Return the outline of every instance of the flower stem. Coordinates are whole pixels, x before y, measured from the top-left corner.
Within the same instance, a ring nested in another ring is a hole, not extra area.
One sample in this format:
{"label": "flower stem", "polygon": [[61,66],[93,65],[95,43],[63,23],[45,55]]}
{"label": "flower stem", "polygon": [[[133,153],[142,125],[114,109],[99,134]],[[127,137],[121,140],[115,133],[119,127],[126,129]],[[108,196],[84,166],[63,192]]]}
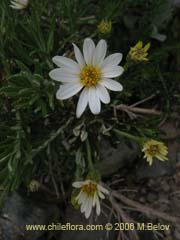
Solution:
{"label": "flower stem", "polygon": [[91,179],[98,182],[100,180],[100,176],[99,172],[95,169],[92,159],[91,148],[88,140],[86,140],[87,155],[88,165],[88,171],[89,169],[87,177],[89,179]]}
{"label": "flower stem", "polygon": [[140,137],[134,136],[126,132],[118,130],[119,129],[113,129],[114,132],[121,136],[123,136],[130,139],[135,141],[139,143],[143,142],[142,141],[142,138]]}
{"label": "flower stem", "polygon": [[90,172],[93,171],[94,171],[94,166],[92,160],[91,149],[88,138],[86,141],[87,156],[88,163],[88,167]]}
{"label": "flower stem", "polygon": [[129,65],[128,60],[124,65],[123,67],[125,72],[129,67]]}

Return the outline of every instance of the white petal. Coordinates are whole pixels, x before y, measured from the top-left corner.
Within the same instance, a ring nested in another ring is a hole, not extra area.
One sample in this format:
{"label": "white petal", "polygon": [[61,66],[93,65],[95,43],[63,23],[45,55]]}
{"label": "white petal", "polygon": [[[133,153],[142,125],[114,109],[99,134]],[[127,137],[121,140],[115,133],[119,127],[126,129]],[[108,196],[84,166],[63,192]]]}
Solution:
{"label": "white petal", "polygon": [[123,67],[119,66],[115,66],[111,67],[112,66],[109,66],[105,67],[102,71],[102,77],[108,78],[112,78],[120,76],[123,72],[124,71]]}
{"label": "white petal", "polygon": [[[84,204],[86,202],[87,196],[82,190],[81,192],[83,193],[79,196],[78,203],[80,204]],[[77,198],[76,197],[76,199],[77,199]]]}
{"label": "white petal", "polygon": [[66,99],[70,98],[71,97],[80,91],[83,87],[80,83],[67,83],[62,85],[61,85],[59,89],[56,94],[56,98],[59,99],[63,100]]}
{"label": "white petal", "polygon": [[114,80],[110,79],[104,79],[99,83],[101,84],[110,90],[115,91],[122,91],[123,90],[123,86],[118,82]]}
{"label": "white petal", "polygon": [[95,183],[91,180],[88,179],[84,181],[83,184],[84,185],[91,183]]}
{"label": "white petal", "polygon": [[61,69],[61,71],[71,74],[76,75],[80,75],[80,72],[82,71],[71,68],[67,67],[60,67],[57,69]]}
{"label": "white petal", "polygon": [[88,98],[89,102],[89,106],[92,113],[95,114],[99,114],[101,109],[101,106],[99,98],[96,93],[96,88],[94,87],[90,87],[89,90]]}
{"label": "white petal", "polygon": [[10,5],[11,8],[20,10],[23,9],[21,6],[18,6]]}
{"label": "white petal", "polygon": [[113,54],[105,58],[101,66],[102,70],[103,70],[107,67],[112,67],[117,65],[121,62],[122,58],[122,54],[120,53],[116,53],[114,54]]}
{"label": "white petal", "polygon": [[24,5],[27,5],[28,1],[29,0],[13,0],[15,1],[12,0],[11,3],[16,3]]}
{"label": "white petal", "polygon": [[93,52],[95,48],[95,45],[93,41],[91,40],[93,39],[87,38],[84,40],[83,48],[83,52],[86,64],[89,65],[93,64],[92,63],[92,58]]}
{"label": "white petal", "polygon": [[93,208],[96,204],[97,199],[98,195],[97,197],[97,192],[94,193],[93,202]]}
{"label": "white petal", "polygon": [[103,103],[108,104],[110,101],[110,96],[106,88],[102,85],[98,84],[96,87],[97,90],[96,93],[99,98]]}
{"label": "white petal", "polygon": [[90,198],[88,202],[88,203],[85,213],[85,217],[88,218],[89,218],[90,214],[91,214],[92,208],[93,198]]}
{"label": "white petal", "polygon": [[81,181],[76,181],[78,182],[74,182],[73,181],[72,186],[76,188],[80,188],[83,184],[83,182]]}
{"label": "white petal", "polygon": [[53,70],[49,72],[50,79],[51,78],[54,80],[62,82],[79,82],[80,78],[79,80],[79,75],[74,73],[74,74],[70,72],[69,71],[62,68],[55,68],[57,69],[53,69]]}
{"label": "white petal", "polygon": [[22,9],[25,8],[21,5],[17,3],[13,2],[12,3],[10,6],[11,8],[16,9]]}
{"label": "white petal", "polygon": [[21,0],[21,3],[25,5],[29,4],[28,3],[28,0]]}
{"label": "white petal", "polygon": [[90,198],[86,195],[84,199],[81,204],[80,209],[81,213],[85,213],[83,212],[87,211],[87,208],[89,204]]}
{"label": "white petal", "polygon": [[28,4],[28,0],[14,0],[16,1],[11,1],[11,3],[10,7],[14,8],[15,9],[24,9]]}
{"label": "white petal", "polygon": [[52,61],[59,67],[65,67],[70,68],[78,72],[80,71],[80,66],[73,60],[69,58],[61,56],[56,56],[52,58]]}
{"label": "white petal", "polygon": [[101,199],[104,199],[105,198],[104,194],[100,191],[98,191],[98,194]]}
{"label": "white petal", "polygon": [[84,191],[81,197],[78,202],[81,206],[81,212],[85,211],[83,209],[86,204],[88,200],[88,197],[86,193],[85,195]]}
{"label": "white petal", "polygon": [[86,216],[86,213],[89,207],[90,203],[90,198],[87,198],[85,202],[84,201],[80,208],[81,213],[85,213]]}
{"label": "white petal", "polygon": [[94,51],[93,56],[93,65],[101,65],[101,64],[103,61],[106,54],[107,48],[107,44],[105,40],[100,40],[97,45],[97,46]]}
{"label": "white petal", "polygon": [[80,95],[77,106],[76,113],[77,118],[79,118],[85,110],[86,106],[87,108],[88,100],[88,88],[84,88],[81,94]]}
{"label": "white petal", "polygon": [[76,59],[80,66],[83,67],[85,65],[85,61],[83,56],[79,48],[73,43],[74,51]]}
{"label": "white petal", "polygon": [[97,196],[96,203],[96,214],[99,215],[100,215],[100,205],[99,198]]}
{"label": "white petal", "polygon": [[82,197],[83,191],[81,190],[78,195],[77,195],[75,199],[79,202]]}
{"label": "white petal", "polygon": [[83,200],[80,208],[81,212],[82,213],[86,211],[89,204],[90,199],[89,199],[87,195],[86,196]]}
{"label": "white petal", "polygon": [[109,191],[105,188],[98,184],[97,189],[98,187],[98,190],[106,194],[109,194]]}

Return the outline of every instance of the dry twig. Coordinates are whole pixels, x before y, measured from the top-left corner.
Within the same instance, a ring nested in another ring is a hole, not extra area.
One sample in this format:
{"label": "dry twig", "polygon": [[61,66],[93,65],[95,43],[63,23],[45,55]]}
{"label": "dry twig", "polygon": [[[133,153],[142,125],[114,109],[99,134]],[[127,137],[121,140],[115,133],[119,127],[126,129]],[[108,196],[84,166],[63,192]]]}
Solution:
{"label": "dry twig", "polygon": [[134,107],[148,101],[154,98],[155,96],[156,98],[156,94],[152,94],[152,95],[135,103],[131,105],[130,106],[130,107]]}
{"label": "dry twig", "polygon": [[150,109],[142,108],[134,107],[122,104],[119,105],[114,107],[119,110],[121,110],[127,112],[137,113],[142,114],[154,115],[158,115],[158,116],[162,115],[162,112],[154,109]]}
{"label": "dry twig", "polygon": [[[117,202],[113,196],[111,194],[110,199],[110,201],[113,207],[116,211],[121,217],[123,222],[126,223],[131,223],[135,222],[134,220],[130,218],[131,217],[127,215],[125,211],[122,210],[122,208],[121,204]],[[138,234],[137,234],[136,230],[131,231],[133,230],[130,231],[128,232],[131,239],[138,240],[139,240]],[[120,223],[120,220],[119,221]],[[125,236],[125,233],[124,234]]]}
{"label": "dry twig", "polygon": [[133,207],[138,211],[143,213],[149,216],[152,216],[157,217],[176,224],[180,224],[180,218],[175,216],[170,215],[167,213],[162,212],[154,209],[148,206],[143,205],[138,202],[135,201],[130,199],[125,196],[121,194],[116,191],[112,191],[111,193],[113,197],[119,200],[123,203],[129,206]]}

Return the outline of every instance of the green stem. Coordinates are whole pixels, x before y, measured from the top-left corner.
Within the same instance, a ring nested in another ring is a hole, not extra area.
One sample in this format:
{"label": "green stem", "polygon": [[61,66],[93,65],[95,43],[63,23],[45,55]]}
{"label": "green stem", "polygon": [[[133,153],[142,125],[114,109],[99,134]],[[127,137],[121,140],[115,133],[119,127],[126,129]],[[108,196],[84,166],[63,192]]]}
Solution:
{"label": "green stem", "polygon": [[69,124],[72,120],[74,118],[70,118],[66,123],[66,124],[62,126],[54,133],[41,145],[37,148],[32,150],[32,156],[34,157],[38,154],[43,150],[46,148],[48,148],[46,147],[60,135],[58,134],[61,134],[64,129],[66,129]]}
{"label": "green stem", "polygon": [[135,136],[132,135],[123,131],[121,131],[117,129],[113,129],[114,132],[121,136],[123,136],[130,139],[140,143],[142,142],[142,138]]}
{"label": "green stem", "polygon": [[123,67],[125,72],[126,70],[127,72],[128,67],[129,69],[129,64],[130,63],[126,62]]}
{"label": "green stem", "polygon": [[88,168],[89,172],[87,176],[88,179],[91,179],[98,182],[100,180],[100,176],[96,169],[95,169],[92,159],[91,148],[88,140],[86,140],[87,156],[88,164]]}
{"label": "green stem", "polygon": [[91,148],[88,140],[86,140],[86,145],[87,153],[88,167],[90,172],[94,172],[94,166],[92,161]]}

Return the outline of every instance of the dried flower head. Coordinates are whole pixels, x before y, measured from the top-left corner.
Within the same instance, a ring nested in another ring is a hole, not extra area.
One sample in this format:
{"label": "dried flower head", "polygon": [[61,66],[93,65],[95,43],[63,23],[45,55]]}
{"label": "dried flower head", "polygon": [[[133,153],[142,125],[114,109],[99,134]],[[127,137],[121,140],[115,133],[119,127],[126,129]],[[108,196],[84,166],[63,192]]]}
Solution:
{"label": "dried flower head", "polygon": [[152,139],[153,140],[150,140],[144,143],[142,151],[144,152],[144,158],[146,158],[148,163],[149,163],[150,167],[152,165],[153,159],[154,158],[156,158],[160,160],[160,161],[164,161],[169,159],[167,158],[168,150],[164,143],[162,142],[157,141]]}
{"label": "dried flower head", "polygon": [[102,34],[109,34],[111,32],[112,26],[112,22],[107,20],[101,20],[101,21],[98,26],[98,31]]}
{"label": "dried flower head", "polygon": [[29,191],[32,192],[37,192],[39,190],[40,184],[38,181],[34,180],[32,180],[28,186]]}
{"label": "dried flower head", "polygon": [[148,51],[150,47],[150,43],[147,43],[143,48],[143,43],[144,42],[140,41],[133,47],[131,47],[128,55],[129,56],[131,60],[136,61],[148,61],[147,55],[148,57]]}

